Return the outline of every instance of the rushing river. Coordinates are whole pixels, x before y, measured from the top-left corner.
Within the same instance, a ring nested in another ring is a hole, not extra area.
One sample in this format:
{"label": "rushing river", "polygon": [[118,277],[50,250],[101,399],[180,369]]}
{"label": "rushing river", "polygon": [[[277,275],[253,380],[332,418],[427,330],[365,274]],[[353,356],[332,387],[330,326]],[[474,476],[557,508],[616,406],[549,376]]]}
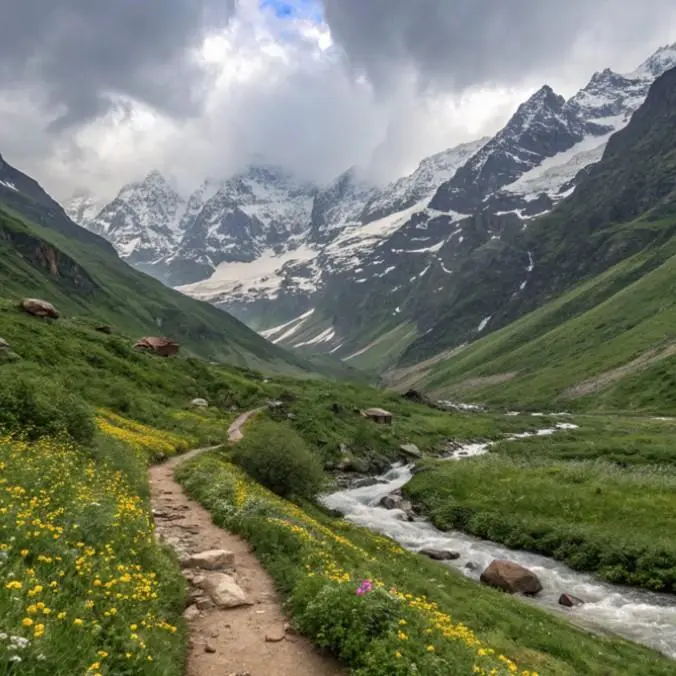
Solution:
{"label": "rushing river", "polygon": [[[444,563],[458,569],[466,576],[478,581],[481,573],[494,559],[510,559],[537,573],[544,590],[533,599],[523,599],[567,617],[575,623],[596,631],[614,633],[656,649],[676,659],[676,598],[632,588],[622,587],[603,582],[594,576],[576,572],[553,559],[525,552],[510,550],[500,545],[458,532],[444,532],[437,529],[428,520],[405,521],[401,510],[388,510],[378,505],[382,498],[405,485],[412,478],[412,465],[394,467],[380,478],[380,483],[372,486],[344,490],[326,496],[321,500],[326,507],[340,512],[349,520],[393,539],[409,550],[418,551],[426,547],[457,552],[461,555],[459,560]],[[456,460],[487,453],[489,444],[472,444],[457,449],[452,457]],[[568,610],[558,604],[559,595],[566,592],[585,601],[584,605]],[[555,433],[555,428],[516,436],[512,439]],[[475,564],[471,569],[465,566],[470,562]]]}

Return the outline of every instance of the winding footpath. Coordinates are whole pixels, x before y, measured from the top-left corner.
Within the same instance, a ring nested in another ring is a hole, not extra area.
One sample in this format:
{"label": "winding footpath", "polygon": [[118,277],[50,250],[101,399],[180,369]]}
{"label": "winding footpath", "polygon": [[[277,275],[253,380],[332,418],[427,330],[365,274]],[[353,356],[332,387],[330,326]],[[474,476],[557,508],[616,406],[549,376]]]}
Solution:
{"label": "winding footpath", "polygon": [[[309,641],[290,631],[282,607],[282,602],[271,579],[254,556],[248,544],[241,538],[214,525],[210,515],[200,504],[188,498],[174,476],[176,466],[214,447],[196,450],[150,469],[149,474],[152,504],[159,538],[174,548],[181,559],[206,551],[223,550],[234,555],[234,579],[247,596],[248,605],[222,610],[197,593],[194,599],[197,604],[190,607],[187,612],[190,636],[186,675],[191,676],[338,676],[347,673],[333,659],[319,653]],[[228,439],[232,444],[243,439],[242,427],[258,410],[242,414],[228,429]],[[185,576],[195,582],[202,571],[186,570]],[[230,566],[227,572],[232,575],[233,571]]]}

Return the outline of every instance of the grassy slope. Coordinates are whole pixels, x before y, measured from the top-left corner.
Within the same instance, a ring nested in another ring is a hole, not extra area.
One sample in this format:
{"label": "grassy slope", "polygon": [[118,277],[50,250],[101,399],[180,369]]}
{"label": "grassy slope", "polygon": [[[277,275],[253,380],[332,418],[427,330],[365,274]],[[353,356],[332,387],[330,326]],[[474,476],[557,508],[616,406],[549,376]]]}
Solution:
{"label": "grassy slope", "polygon": [[53,302],[64,314],[85,316],[94,321],[111,324],[118,330],[135,336],[165,334],[180,341],[189,349],[200,356],[263,369],[299,372],[311,370],[302,360],[272,345],[228,315],[207,304],[191,299],[171,290],[149,277],[130,268],[109,250],[88,241],[81,241],[27,221],[14,212],[0,206],[0,286],[3,296],[17,298],[27,295],[41,297]]}
{"label": "grassy slope", "polygon": [[[568,390],[586,380],[628,363],[652,349],[660,350],[671,344],[676,334],[676,305],[669,291],[676,281],[676,241],[670,241],[664,246],[642,252],[499,331],[475,343],[451,359],[436,365],[420,376],[425,387],[440,394],[456,393],[471,398],[504,405],[601,407],[671,411],[676,403],[673,386],[673,359],[666,359],[642,372],[632,372],[599,388],[591,397],[574,398]],[[498,384],[467,383],[468,380],[516,371],[516,377]],[[652,227],[659,228],[663,223],[654,223]]]}

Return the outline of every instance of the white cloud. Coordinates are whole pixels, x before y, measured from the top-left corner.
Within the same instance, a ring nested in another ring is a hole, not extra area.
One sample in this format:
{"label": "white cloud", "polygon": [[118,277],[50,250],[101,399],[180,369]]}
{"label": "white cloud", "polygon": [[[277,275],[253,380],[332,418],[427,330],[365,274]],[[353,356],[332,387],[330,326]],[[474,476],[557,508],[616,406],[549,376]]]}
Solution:
{"label": "white cloud", "polygon": [[[77,188],[90,187],[99,197],[112,198],[122,184],[157,168],[174,177],[184,192],[192,188],[206,176],[223,176],[242,168],[254,155],[287,166],[304,178],[325,183],[353,164],[368,165],[375,180],[387,180],[412,170],[423,156],[497,130],[527,95],[546,81],[566,96],[585,83],[593,71],[608,65],[622,71],[633,68],[676,29],[671,8],[662,18],[641,12],[642,2],[623,2],[624,15],[582,26],[568,20],[569,34],[555,43],[563,59],[540,58],[531,52],[529,62],[521,52],[514,68],[496,67],[487,56],[475,74],[465,73],[462,87],[439,76],[442,53],[432,61],[435,77],[428,76],[430,51],[410,49],[387,61],[393,43],[379,45],[375,38],[358,60],[346,32],[355,26],[320,23],[305,16],[283,20],[260,8],[258,0],[239,0],[233,20],[213,31],[190,54],[191,62],[200,64],[202,92],[198,114],[175,115],[175,93],[168,108],[120,91],[106,91],[107,109],[60,132],[49,128],[50,123],[67,113],[67,103],[44,105],[53,92],[32,81],[0,85],[0,151],[9,161],[36,177],[58,197],[64,198]],[[455,67],[472,70],[471,52],[453,52]],[[172,77],[181,78],[192,71],[169,71],[161,74],[169,91]],[[385,68],[388,74],[386,88],[376,78]],[[508,40],[509,53],[519,47],[514,40]],[[421,25],[432,33],[431,19]],[[334,13],[339,5],[326,1]],[[644,0],[656,8],[659,0]],[[595,0],[600,9],[608,0]],[[633,24],[636,37],[626,28]],[[438,0],[425,0],[428,7]]]}

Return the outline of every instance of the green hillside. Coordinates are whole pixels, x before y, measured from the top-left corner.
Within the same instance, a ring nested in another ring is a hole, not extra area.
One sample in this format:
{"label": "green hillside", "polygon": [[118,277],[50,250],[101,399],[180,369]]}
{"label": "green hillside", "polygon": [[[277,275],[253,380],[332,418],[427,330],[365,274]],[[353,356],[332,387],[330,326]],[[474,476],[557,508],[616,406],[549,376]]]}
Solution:
{"label": "green hillside", "polygon": [[0,204],[0,287],[3,297],[17,299],[27,296],[40,297],[53,303],[65,315],[76,315],[94,323],[107,323],[117,331],[138,337],[142,335],[166,335],[178,341],[195,354],[206,358],[271,370],[301,371],[310,370],[301,360],[267,342],[232,317],[208,304],[185,297],[123,263],[108,245],[102,245],[90,236],[76,238],[29,221],[16,211]]}
{"label": "green hillside", "polygon": [[[507,405],[636,409],[671,412],[676,407],[674,345],[676,337],[676,302],[672,293],[676,283],[676,240],[633,256],[590,281],[504,328],[474,343],[451,358],[419,371],[412,378],[436,393]],[[652,223],[640,222],[627,227],[671,230],[676,221],[666,220]]]}

